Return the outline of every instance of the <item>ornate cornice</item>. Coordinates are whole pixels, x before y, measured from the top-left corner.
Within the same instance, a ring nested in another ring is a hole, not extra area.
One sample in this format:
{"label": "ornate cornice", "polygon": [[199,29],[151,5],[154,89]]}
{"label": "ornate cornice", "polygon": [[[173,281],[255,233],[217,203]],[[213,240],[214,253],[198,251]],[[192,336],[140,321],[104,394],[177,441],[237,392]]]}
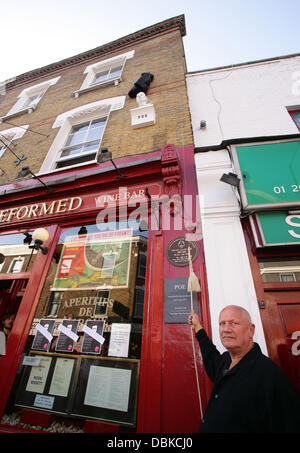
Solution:
{"label": "ornate cornice", "polygon": [[104,45],[80,54],[43,67],[17,76],[14,80],[7,82],[6,88],[12,88],[22,84],[52,73],[76,64],[89,60],[93,58],[106,56],[115,51],[119,51],[123,48],[141,41],[149,39],[174,29],[179,29],[182,37],[186,35],[185,20],[184,15],[180,15],[161,22],[116,40]]}

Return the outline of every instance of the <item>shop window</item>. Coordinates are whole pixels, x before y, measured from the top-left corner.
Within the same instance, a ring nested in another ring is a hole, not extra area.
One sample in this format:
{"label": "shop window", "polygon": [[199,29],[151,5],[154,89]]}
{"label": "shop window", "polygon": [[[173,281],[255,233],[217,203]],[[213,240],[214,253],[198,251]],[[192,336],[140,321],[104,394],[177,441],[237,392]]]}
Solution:
{"label": "shop window", "polygon": [[74,92],[75,97],[77,97],[81,94],[85,92],[99,88],[107,85],[112,84],[118,85],[122,80],[122,75],[126,61],[134,56],[134,51],[130,51],[121,55],[105,60],[101,61],[88,66],[85,70],[86,77],[81,86],[80,89]]}
{"label": "shop window", "polygon": [[[97,225],[88,225],[65,229],[58,240],[38,305],[26,348],[26,354],[38,358],[41,368],[23,367],[21,376],[14,402],[15,410],[25,407],[44,410],[72,418],[84,420],[91,418],[135,429],[137,417],[139,376],[143,325],[144,287],[140,283],[137,270],[140,252],[146,259],[147,251],[148,233],[137,228],[132,228],[123,222],[115,225],[114,229],[99,232]],[[143,267],[142,274],[147,271]]]}
{"label": "shop window", "polygon": [[35,110],[38,104],[42,98],[45,94],[49,87],[57,83],[61,76],[54,78],[45,82],[33,86],[25,89],[19,94],[17,103],[11,108],[11,110],[1,119],[4,120],[9,118],[26,112],[31,113]]}
{"label": "shop window", "polygon": [[287,283],[300,281],[300,262],[299,258],[295,257],[295,258],[261,259],[259,259],[259,263],[260,271],[262,277],[262,281],[266,283],[277,283],[282,282]]}

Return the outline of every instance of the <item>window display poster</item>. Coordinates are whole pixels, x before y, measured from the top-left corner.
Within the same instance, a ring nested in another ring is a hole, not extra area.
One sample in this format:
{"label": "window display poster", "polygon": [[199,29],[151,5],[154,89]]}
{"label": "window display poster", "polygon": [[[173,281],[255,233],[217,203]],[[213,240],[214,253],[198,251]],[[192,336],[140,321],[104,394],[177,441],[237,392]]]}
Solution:
{"label": "window display poster", "polygon": [[73,236],[67,236],[61,256],[52,290],[83,289],[120,288],[124,288],[128,287],[130,263],[131,252],[132,230],[119,231],[92,233],[88,234],[84,239]]}
{"label": "window display poster", "polygon": [[58,339],[56,344],[55,351],[60,352],[73,352],[75,343],[78,341],[77,331],[78,329],[79,320],[65,319],[59,327],[58,326],[59,334]]}
{"label": "window display poster", "polygon": [[129,344],[131,328],[131,324],[113,323],[111,329],[110,342],[109,347],[108,356],[124,357],[128,357]]}
{"label": "window display poster", "polygon": [[128,411],[128,406],[131,378],[132,370],[116,368],[96,366],[91,366],[85,395],[84,404],[87,405],[126,412]]}
{"label": "window display poster", "polygon": [[53,375],[50,387],[49,394],[58,396],[67,397],[68,395],[73,370],[74,360],[66,358],[57,358]]}
{"label": "window display poster", "polygon": [[40,319],[39,323],[36,326],[36,332],[31,348],[32,350],[36,350],[45,351],[49,352],[49,350],[53,336],[52,337],[52,333],[54,329],[55,324],[55,320],[53,319]]}
{"label": "window display poster", "polygon": [[27,384],[26,391],[30,392],[39,393],[43,393],[52,359],[51,357],[41,357],[40,361],[40,365],[37,367],[32,367]]}
{"label": "window display poster", "polygon": [[104,327],[104,320],[88,320],[83,328],[84,335],[81,349],[81,353],[88,354],[100,354],[102,345],[104,341],[103,335]]}

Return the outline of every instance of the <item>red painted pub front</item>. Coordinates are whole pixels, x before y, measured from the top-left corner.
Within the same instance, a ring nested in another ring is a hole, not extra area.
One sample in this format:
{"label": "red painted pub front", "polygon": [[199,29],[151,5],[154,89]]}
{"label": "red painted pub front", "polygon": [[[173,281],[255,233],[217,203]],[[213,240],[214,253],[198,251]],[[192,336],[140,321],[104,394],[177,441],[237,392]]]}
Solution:
{"label": "red painted pub front", "polygon": [[[6,347],[6,353],[0,359],[1,416],[16,412],[30,424],[37,425],[36,420],[58,420],[79,426],[83,431],[159,433],[191,433],[197,431],[210,389],[201,361],[198,344],[196,348],[197,371],[194,366],[191,330],[187,322],[188,310],[184,303],[190,298],[185,294],[189,270],[186,250],[191,246],[194,271],[200,282],[202,292],[193,294],[194,308],[198,311],[206,329],[210,334],[203,248],[197,218],[198,200],[193,146],[178,148],[168,144],[161,151],[113,160],[116,168],[109,161],[93,167],[43,177],[44,186],[36,178],[7,186],[0,203],[1,252],[5,258],[1,272],[1,311],[15,311],[16,317]],[[34,239],[24,240],[38,228],[46,229],[50,236],[42,245],[34,247]],[[101,346],[91,350],[91,333],[94,328],[93,341],[99,340]],[[36,348],[38,334],[45,340]],[[68,349],[62,340],[70,339]],[[197,390],[197,377],[199,382],[200,402]]]}

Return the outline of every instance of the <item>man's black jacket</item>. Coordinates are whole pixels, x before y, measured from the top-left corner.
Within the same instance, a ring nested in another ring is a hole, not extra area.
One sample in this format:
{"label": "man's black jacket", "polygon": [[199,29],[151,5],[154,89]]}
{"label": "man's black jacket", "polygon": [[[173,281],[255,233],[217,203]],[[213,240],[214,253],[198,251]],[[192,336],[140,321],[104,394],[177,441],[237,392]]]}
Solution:
{"label": "man's black jacket", "polygon": [[214,384],[212,391],[199,431],[203,433],[277,433],[300,432],[300,400],[290,382],[276,364],[262,354],[259,345],[255,343],[253,348],[230,370],[228,370],[231,362],[230,356],[228,352],[220,354],[210,340],[205,331],[202,329],[195,334],[199,343],[206,372]]}

